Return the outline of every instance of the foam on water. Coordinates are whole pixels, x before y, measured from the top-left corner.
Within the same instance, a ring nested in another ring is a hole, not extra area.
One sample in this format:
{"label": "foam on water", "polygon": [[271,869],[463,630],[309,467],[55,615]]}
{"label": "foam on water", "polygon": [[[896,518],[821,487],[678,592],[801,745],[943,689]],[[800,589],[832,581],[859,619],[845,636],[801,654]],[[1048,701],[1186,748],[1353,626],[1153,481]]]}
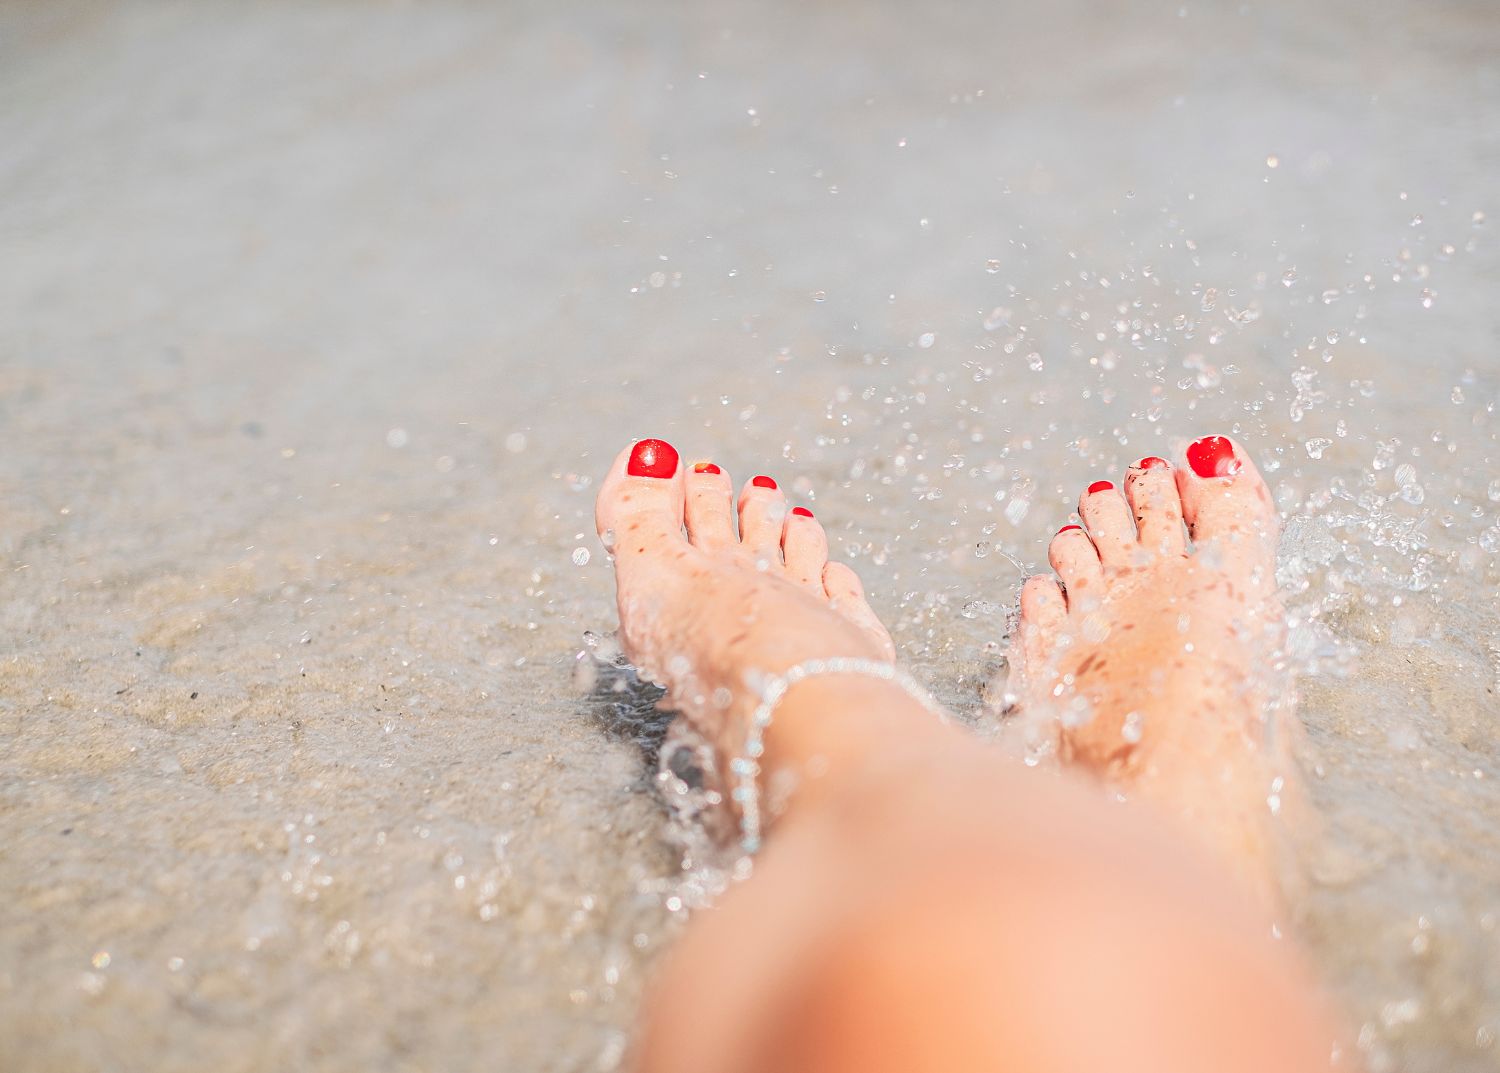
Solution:
{"label": "foam on water", "polygon": [[1327,820],[1296,915],[1374,1070],[1494,1069],[1500,1020],[1499,421],[1494,183],[1500,25],[1486,5],[1274,4],[1141,8],[1079,1],[1020,11],[954,3],[823,8],[813,5],[378,7],[9,5],[0,15],[0,235],[0,550],[0,803],[8,830],[0,879],[0,1048],[14,1067],[615,1069],[649,968],[727,877],[700,839],[711,796],[700,743],[665,726],[601,641],[579,660],[584,634],[613,628],[609,556],[595,544],[591,500],[610,458],[632,436],[659,435],[735,474],[771,473],[826,524],[920,680],[983,733],[1013,595],[1088,481],[1216,430],[1250,444],[1287,520],[1278,575],[1290,609],[1314,800]]}

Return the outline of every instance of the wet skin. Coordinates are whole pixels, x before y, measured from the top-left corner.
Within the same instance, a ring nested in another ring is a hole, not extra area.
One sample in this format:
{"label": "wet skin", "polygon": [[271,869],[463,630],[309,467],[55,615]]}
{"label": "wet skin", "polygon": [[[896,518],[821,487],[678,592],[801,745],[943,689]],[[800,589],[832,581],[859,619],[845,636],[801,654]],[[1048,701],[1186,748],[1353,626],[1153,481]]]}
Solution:
{"label": "wet skin", "polygon": [[[1267,721],[1265,678],[1255,670],[1285,629],[1274,595],[1275,507],[1244,449],[1218,436],[1191,444],[1177,464],[1144,458],[1124,475],[1123,490],[1097,480],[1079,498],[1080,525],[1063,527],[1048,552],[1058,578],[1031,578],[1023,588],[1006,692],[1024,717],[1053,736],[1046,744],[1078,778],[1046,778],[941,722],[897,686],[876,679],[811,678],[787,692],[766,735],[762,778],[795,786],[749,881],[736,886],[684,936],[649,1001],[636,1064],[646,1070],[1009,1068],[1019,1070],[1307,1070],[1324,1068],[1334,1035],[1294,948],[1267,940],[1276,887],[1271,878],[1269,787],[1292,790],[1275,731],[1290,709]],[[669,689],[669,701],[731,757],[741,753],[759,676],[832,655],[890,660],[895,652],[850,568],[827,560],[827,537],[811,512],[792,512],[774,479],[754,477],[735,496],[729,476],[713,463],[685,465],[670,444],[644,440],[621,452],[600,490],[596,524],[615,558],[622,643],[635,664]]]}

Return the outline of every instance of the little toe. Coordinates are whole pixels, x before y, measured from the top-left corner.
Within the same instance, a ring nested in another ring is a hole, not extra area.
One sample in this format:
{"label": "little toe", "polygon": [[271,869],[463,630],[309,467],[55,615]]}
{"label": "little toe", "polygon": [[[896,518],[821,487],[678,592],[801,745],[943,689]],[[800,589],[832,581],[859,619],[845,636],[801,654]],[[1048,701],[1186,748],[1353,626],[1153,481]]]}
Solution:
{"label": "little toe", "polygon": [[737,542],[732,482],[719,466],[711,462],[698,462],[685,473],[685,489],[686,501],[685,518],[689,538],[694,545],[712,551],[732,547]]}
{"label": "little toe", "polygon": [[1151,456],[1140,460],[1130,467],[1125,478],[1125,495],[1133,513],[1141,548],[1153,555],[1182,555],[1187,550],[1182,515],[1182,504],[1171,465],[1165,459]]}
{"label": "little toe", "polygon": [[1130,565],[1136,556],[1138,545],[1136,530],[1128,505],[1111,482],[1102,480],[1092,483],[1080,496],[1079,511],[1101,561],[1106,568],[1115,569]]}
{"label": "little toe", "polygon": [[602,485],[596,503],[596,527],[601,540],[623,566],[636,559],[686,549],[687,543],[683,534],[684,500],[684,481],[677,451],[663,440],[644,439],[633,444],[618,455]]}
{"label": "little toe", "polygon": [[1018,632],[1020,645],[1019,654],[1028,668],[1040,671],[1049,660],[1058,634],[1064,627],[1066,616],[1066,601],[1057,581],[1051,577],[1037,575],[1027,579],[1021,590]]}
{"label": "little toe", "polygon": [[1273,497],[1246,450],[1226,436],[1208,436],[1193,442],[1185,450],[1186,465],[1176,469],[1176,481],[1188,530],[1200,551],[1211,546],[1226,565],[1253,573],[1253,580],[1263,586],[1273,585],[1275,549],[1279,526]]}
{"label": "little toe", "polygon": [[782,549],[788,577],[795,582],[815,592],[822,591],[824,569],[828,561],[828,545],[825,531],[808,508],[797,506],[787,512],[782,539]]}
{"label": "little toe", "polygon": [[781,561],[780,544],[787,508],[783,494],[772,478],[761,475],[753,478],[744,486],[739,501],[740,540],[743,547],[757,559],[780,565]]}
{"label": "little toe", "polygon": [[844,616],[871,637],[887,660],[895,660],[895,647],[889,633],[867,602],[860,578],[852,568],[840,562],[828,562],[824,569],[822,578],[825,594],[831,607]]}
{"label": "little toe", "polygon": [[1097,551],[1080,525],[1070,524],[1062,528],[1054,537],[1048,549],[1049,562],[1061,579],[1066,591],[1068,605],[1071,609],[1086,597],[1100,594],[1102,589],[1103,571]]}

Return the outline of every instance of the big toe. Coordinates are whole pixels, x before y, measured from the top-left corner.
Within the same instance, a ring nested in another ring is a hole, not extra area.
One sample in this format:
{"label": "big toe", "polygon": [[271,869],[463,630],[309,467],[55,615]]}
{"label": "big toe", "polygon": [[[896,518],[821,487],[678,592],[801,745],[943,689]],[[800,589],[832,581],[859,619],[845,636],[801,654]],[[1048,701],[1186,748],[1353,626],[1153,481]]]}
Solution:
{"label": "big toe", "polygon": [[1273,586],[1275,550],[1279,527],[1274,498],[1247,451],[1227,436],[1207,436],[1187,445],[1184,465],[1175,470],[1184,519],[1197,550],[1220,556],[1225,566],[1248,574],[1247,580],[1262,588]]}
{"label": "big toe", "polygon": [[596,505],[596,527],[602,542],[622,566],[681,550],[688,547],[683,531],[685,493],[682,467],[677,451],[663,440],[645,439],[632,444],[617,456],[601,486]]}

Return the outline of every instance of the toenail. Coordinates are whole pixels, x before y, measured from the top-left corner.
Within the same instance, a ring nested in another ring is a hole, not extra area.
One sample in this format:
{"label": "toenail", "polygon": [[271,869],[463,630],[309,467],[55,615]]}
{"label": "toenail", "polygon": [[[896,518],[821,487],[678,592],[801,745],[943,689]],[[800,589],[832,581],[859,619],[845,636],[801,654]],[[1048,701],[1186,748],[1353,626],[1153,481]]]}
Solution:
{"label": "toenail", "polygon": [[1163,468],[1167,468],[1169,464],[1165,459],[1154,456],[1149,456],[1139,460],[1136,464],[1137,469],[1145,470]]}
{"label": "toenail", "polygon": [[801,506],[793,507],[790,513],[797,516],[810,518],[814,517],[813,512],[807,508]]}
{"label": "toenail", "polygon": [[645,439],[638,442],[632,450],[627,467],[628,475],[664,479],[671,478],[676,472],[679,458],[678,453],[669,443],[658,439]]}
{"label": "toenail", "polygon": [[762,475],[757,475],[751,482],[754,487],[760,487],[774,490],[778,487],[776,483],[772,478]]}
{"label": "toenail", "polygon": [[715,464],[711,462],[699,462],[694,465],[693,470],[696,473],[702,473],[718,475],[723,471]]}
{"label": "toenail", "polygon": [[1093,483],[1088,488],[1088,494],[1092,494],[1100,492],[1112,490],[1114,487],[1112,483],[1108,481],[1101,480]]}
{"label": "toenail", "polygon": [[1061,528],[1058,532],[1059,535],[1072,530],[1081,530],[1082,526],[1075,524],[1069,524]]}
{"label": "toenail", "polygon": [[1193,442],[1186,450],[1187,459],[1194,473],[1201,478],[1231,477],[1241,469],[1241,463],[1235,456],[1232,444],[1227,438],[1220,436],[1208,436]]}

